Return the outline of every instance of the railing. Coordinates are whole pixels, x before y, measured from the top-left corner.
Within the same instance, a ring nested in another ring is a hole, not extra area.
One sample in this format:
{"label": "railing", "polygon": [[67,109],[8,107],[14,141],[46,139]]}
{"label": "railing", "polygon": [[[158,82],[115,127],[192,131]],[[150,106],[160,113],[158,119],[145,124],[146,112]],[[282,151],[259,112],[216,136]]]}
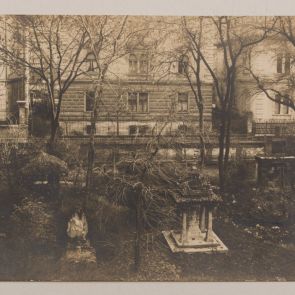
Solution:
{"label": "railing", "polygon": [[295,121],[293,120],[291,121],[285,121],[277,122],[279,121],[271,122],[273,121],[267,122],[253,122],[253,132],[255,136],[266,136],[264,135],[273,136],[294,136],[295,134]]}
{"label": "railing", "polygon": [[23,125],[19,125],[19,119],[18,112],[12,112],[0,111],[0,144],[4,142],[17,142],[22,143],[27,141],[28,135],[28,126],[25,124]]}
{"label": "railing", "polygon": [[1,111],[0,112],[0,125],[17,125],[19,120],[19,116],[18,111],[13,112]]}

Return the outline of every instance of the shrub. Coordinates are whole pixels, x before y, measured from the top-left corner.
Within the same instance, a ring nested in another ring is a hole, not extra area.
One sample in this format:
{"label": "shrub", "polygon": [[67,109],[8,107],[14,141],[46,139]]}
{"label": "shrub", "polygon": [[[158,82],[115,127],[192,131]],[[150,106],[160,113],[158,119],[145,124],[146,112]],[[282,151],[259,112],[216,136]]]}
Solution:
{"label": "shrub", "polygon": [[230,193],[235,193],[248,187],[253,182],[254,168],[253,162],[243,161],[235,161],[229,163],[227,179],[227,191]]}
{"label": "shrub", "polygon": [[252,188],[247,188],[249,189],[240,192],[235,195],[235,204],[233,204],[233,208],[235,218],[241,222],[249,224],[254,224],[258,223],[265,224],[276,224],[288,222],[289,216],[290,197],[288,193],[281,191],[265,191],[259,190]]}
{"label": "shrub", "polygon": [[42,199],[35,199],[32,197],[25,197],[17,207],[16,205],[11,217],[11,234],[17,243],[29,251],[37,252],[45,250],[53,249],[57,246],[59,226],[58,225],[58,221],[52,209]]}
{"label": "shrub", "polygon": [[31,122],[30,129],[31,134],[37,137],[45,137],[49,135],[50,133],[50,121],[47,119],[37,115],[34,115]]}

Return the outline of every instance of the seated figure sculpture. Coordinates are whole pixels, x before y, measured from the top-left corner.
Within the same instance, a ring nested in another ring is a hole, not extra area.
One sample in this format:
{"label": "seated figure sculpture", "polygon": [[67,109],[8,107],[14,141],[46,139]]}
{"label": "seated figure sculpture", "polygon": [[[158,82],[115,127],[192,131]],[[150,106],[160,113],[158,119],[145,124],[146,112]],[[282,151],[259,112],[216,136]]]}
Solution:
{"label": "seated figure sculpture", "polygon": [[82,209],[81,209],[76,212],[75,212],[71,218],[68,223],[67,233],[68,237],[72,239],[77,242],[81,241],[85,241],[88,231],[88,226],[87,222],[86,217]]}
{"label": "seated figure sculpture", "polygon": [[61,264],[63,268],[68,269],[69,266],[71,270],[74,264],[84,264],[91,269],[95,269],[96,265],[96,255],[95,250],[90,244],[89,240],[86,239],[88,232],[88,226],[87,222],[86,217],[82,209],[76,210],[68,222],[67,233],[69,239],[68,240],[67,248],[65,253],[61,260]]}

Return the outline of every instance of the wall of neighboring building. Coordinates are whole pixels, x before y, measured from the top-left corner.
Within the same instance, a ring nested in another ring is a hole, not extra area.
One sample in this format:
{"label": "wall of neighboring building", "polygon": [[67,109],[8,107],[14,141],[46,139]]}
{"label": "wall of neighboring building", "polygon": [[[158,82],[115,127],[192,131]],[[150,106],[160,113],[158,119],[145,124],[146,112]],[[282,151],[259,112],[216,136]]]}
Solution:
{"label": "wall of neighboring building", "polygon": [[18,124],[19,114],[19,107],[17,102],[19,101],[23,101],[25,100],[24,95],[25,97],[24,88],[24,80],[23,78],[19,78],[17,79],[9,80],[7,83],[8,106],[8,115],[7,115],[9,123],[14,124]]}
{"label": "wall of neighboring building", "polygon": [[1,82],[0,85],[0,123],[1,121],[5,122],[6,121],[7,113],[7,93],[6,82]]}
{"label": "wall of neighboring building", "polygon": [[7,111],[7,95],[6,78],[7,80],[6,73],[6,66],[1,65],[0,68],[0,122],[3,121],[3,123],[6,119]]}
{"label": "wall of neighboring building", "polygon": [[[198,113],[195,100],[190,88],[188,84],[177,84],[165,83],[156,85],[150,81],[138,83],[125,81],[121,88],[116,83],[105,85],[102,99],[99,103],[98,108],[98,119],[96,131],[98,135],[113,135],[117,133],[117,123],[119,126],[119,135],[130,135],[130,126],[147,126],[146,135],[150,134],[156,125],[161,126],[162,122],[167,122],[165,129],[166,133],[177,131],[179,125],[186,125],[188,129],[196,130],[198,125]],[[69,135],[78,134],[84,135],[87,134],[87,128],[90,124],[90,120],[91,112],[86,110],[86,93],[94,88],[90,81],[78,82],[77,80],[69,89],[64,96],[62,104],[62,110],[60,120],[65,133]],[[130,111],[129,98],[129,93],[147,93],[148,97],[146,111]],[[204,114],[204,119],[206,130],[211,130],[212,86],[208,84],[204,86],[205,105]],[[188,111],[180,111],[178,104],[178,93],[186,93],[188,96]]]}
{"label": "wall of neighboring building", "polygon": [[[293,90],[288,87],[288,80],[289,73],[284,73],[284,59],[283,62],[283,73],[278,73],[278,56],[286,52],[290,53],[293,48],[288,48],[288,45],[282,41],[271,39],[263,42],[252,49],[248,58],[242,59],[245,62],[250,65],[252,71],[263,83],[265,88],[273,88],[284,94],[294,95]],[[236,90],[236,107],[241,113],[252,112],[254,121],[287,121],[295,119],[295,112],[289,108],[287,112],[282,106],[278,107],[275,102],[271,101],[257,86],[256,82],[248,71],[240,71],[239,73]],[[290,73],[294,73],[294,67],[291,62],[290,69]],[[269,92],[274,97],[275,97],[275,93]]]}

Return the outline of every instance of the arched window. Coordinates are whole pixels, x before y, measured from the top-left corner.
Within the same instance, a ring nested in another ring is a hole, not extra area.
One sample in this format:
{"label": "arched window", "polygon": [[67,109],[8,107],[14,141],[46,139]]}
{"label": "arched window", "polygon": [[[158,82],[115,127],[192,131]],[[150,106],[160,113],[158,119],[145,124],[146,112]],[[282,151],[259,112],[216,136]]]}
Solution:
{"label": "arched window", "polygon": [[88,69],[88,71],[94,71],[97,66],[96,62],[96,58],[93,52],[89,52],[87,55],[86,60],[89,66]]}
{"label": "arched window", "polygon": [[185,74],[187,72],[188,68],[188,57],[186,55],[182,55],[184,56],[181,56],[179,61],[178,64],[178,73],[183,74]]}
{"label": "arched window", "polygon": [[138,63],[136,55],[132,54],[130,54],[129,57],[129,72],[132,74],[136,74],[137,72]]}

